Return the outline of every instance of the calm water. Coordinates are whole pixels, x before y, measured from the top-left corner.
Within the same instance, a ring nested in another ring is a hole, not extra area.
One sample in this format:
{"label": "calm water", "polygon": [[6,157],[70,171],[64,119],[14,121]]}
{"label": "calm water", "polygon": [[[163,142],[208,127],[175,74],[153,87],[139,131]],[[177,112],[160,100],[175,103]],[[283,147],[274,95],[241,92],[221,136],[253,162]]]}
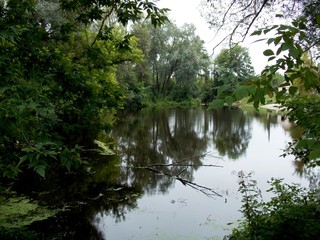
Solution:
{"label": "calm water", "polygon": [[[294,162],[292,157],[283,158],[279,157],[289,141],[298,134],[296,128],[291,128],[287,121],[281,120],[281,116],[255,113],[251,114],[238,110],[205,111],[201,109],[191,110],[173,109],[175,110],[146,110],[133,114],[124,114],[119,116],[120,121],[111,134],[114,139],[119,158],[118,165],[121,170],[117,180],[120,186],[125,186],[139,190],[131,204],[127,203],[128,197],[123,198],[126,204],[121,205],[121,215],[118,209],[105,209],[94,213],[92,223],[105,239],[112,240],[140,239],[222,239],[231,229],[237,225],[237,221],[241,216],[239,209],[241,205],[241,197],[237,191],[237,175],[238,171],[253,172],[261,191],[268,188],[267,181],[274,177],[284,178],[287,183],[293,182],[308,186],[308,180],[296,173],[298,166]],[[123,187],[110,189],[115,193],[120,192]]]}

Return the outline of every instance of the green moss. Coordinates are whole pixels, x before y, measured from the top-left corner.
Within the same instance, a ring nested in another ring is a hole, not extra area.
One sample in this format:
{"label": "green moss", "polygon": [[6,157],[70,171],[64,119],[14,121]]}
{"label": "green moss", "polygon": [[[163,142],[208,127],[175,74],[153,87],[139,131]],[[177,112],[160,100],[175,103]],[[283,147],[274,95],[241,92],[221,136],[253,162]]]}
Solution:
{"label": "green moss", "polygon": [[29,199],[25,197],[20,197],[6,198],[2,196],[0,198],[0,213],[1,211],[0,220],[0,227],[9,228],[20,228],[31,224],[32,222],[46,219],[51,216],[55,215],[57,211],[50,210],[44,207],[38,205],[38,203]]}

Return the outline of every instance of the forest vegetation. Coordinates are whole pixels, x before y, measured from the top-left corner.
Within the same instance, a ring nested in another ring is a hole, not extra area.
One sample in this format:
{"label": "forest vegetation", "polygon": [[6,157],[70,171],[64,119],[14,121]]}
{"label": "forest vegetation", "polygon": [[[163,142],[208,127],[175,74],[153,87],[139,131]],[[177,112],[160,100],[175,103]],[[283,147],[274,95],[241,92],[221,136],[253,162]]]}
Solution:
{"label": "forest vegetation", "polygon": [[[2,189],[11,181],[17,180],[26,172],[39,174],[39,179],[46,177],[47,171],[71,171],[88,163],[85,156],[90,151],[99,149],[103,154],[114,154],[109,144],[96,137],[100,130],[110,131],[116,119],[116,112],[123,109],[138,110],[145,107],[175,102],[186,106],[209,105],[209,109],[230,107],[244,98],[256,108],[270,100],[286,108],[290,119],[303,128],[302,136],[290,143],[284,155],[291,154],[310,167],[320,166],[320,69],[319,65],[320,17],[319,0],[278,0],[229,1],[215,0],[204,1],[203,15],[211,26],[220,31],[226,28],[230,30],[224,39],[229,44],[213,57],[206,51],[203,40],[197,35],[195,26],[189,24],[179,27],[166,16],[169,9],[160,9],[154,2],[145,0],[124,0],[118,1],[98,0],[0,0],[0,178]],[[277,213],[264,210],[267,205],[260,204],[257,208],[243,210],[247,220],[244,233],[235,232],[229,239],[258,239],[261,227],[271,219],[279,220]],[[263,51],[270,64],[259,74],[254,72],[248,49],[241,46],[241,41],[250,35],[263,38],[270,47]],[[290,188],[299,198],[292,197],[290,204],[275,201],[269,204],[280,206],[282,212],[297,207],[301,207],[302,199],[308,199],[308,204],[302,206],[305,214],[311,214],[318,203],[312,192],[303,195],[300,190]],[[263,25],[266,11],[275,18],[286,19],[286,24]],[[242,181],[240,191],[258,193],[254,184],[241,175]],[[274,181],[273,188],[280,197],[289,192],[280,187],[281,182]],[[243,200],[254,205],[257,195],[253,193],[253,198]],[[297,216],[289,212],[290,219]]]}
{"label": "forest vegetation", "polygon": [[218,93],[217,87],[225,86],[231,92],[240,83],[255,76],[247,49],[240,46],[230,49],[224,49],[214,60],[210,58],[204,46],[204,42],[196,34],[195,26],[187,24],[179,28],[165,16],[167,9],[158,9],[154,3],[129,1],[114,2],[106,1],[35,1],[31,0],[17,1],[3,1],[1,3],[1,56],[0,60],[1,74],[1,110],[0,145],[1,159],[0,166],[2,178],[16,178],[22,171],[31,170],[44,177],[47,169],[63,166],[68,170],[79,167],[83,162],[82,156],[86,150],[82,139],[75,137],[77,132],[93,135],[100,129],[111,129],[115,113],[120,109],[139,109],[156,104],[169,104],[173,102],[188,106],[210,103]]}

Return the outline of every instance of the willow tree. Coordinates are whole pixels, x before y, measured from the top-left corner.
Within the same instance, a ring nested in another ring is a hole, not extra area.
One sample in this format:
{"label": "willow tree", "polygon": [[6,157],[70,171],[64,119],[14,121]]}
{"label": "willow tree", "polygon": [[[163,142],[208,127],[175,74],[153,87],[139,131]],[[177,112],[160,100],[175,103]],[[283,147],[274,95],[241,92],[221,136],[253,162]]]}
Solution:
{"label": "willow tree", "polygon": [[201,73],[206,72],[210,64],[210,60],[204,46],[204,42],[196,35],[194,26],[187,24],[179,28],[172,23],[166,23],[161,29],[155,30],[151,30],[151,47],[148,60],[151,62],[153,76],[152,79],[154,92],[158,95],[166,96],[170,95],[169,90],[174,91],[178,89],[185,89],[184,93],[178,93],[183,95],[187,98],[191,93],[197,77]]}

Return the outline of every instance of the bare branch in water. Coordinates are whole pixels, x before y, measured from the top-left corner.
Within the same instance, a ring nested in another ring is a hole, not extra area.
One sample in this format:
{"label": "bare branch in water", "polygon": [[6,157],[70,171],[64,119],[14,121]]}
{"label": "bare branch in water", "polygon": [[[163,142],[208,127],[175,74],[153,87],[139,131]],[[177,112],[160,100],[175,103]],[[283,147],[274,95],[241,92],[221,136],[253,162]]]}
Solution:
{"label": "bare branch in water", "polygon": [[209,188],[187,180],[180,177],[178,176],[183,172],[187,170],[185,169],[184,169],[177,175],[173,175],[169,173],[165,172],[161,170],[149,167],[140,167],[142,168],[156,173],[162,175],[168,176],[181,182],[183,185],[192,187],[194,189],[204,194],[209,197],[222,197],[222,195],[218,193],[211,188]]}
{"label": "bare branch in water", "polygon": [[[206,187],[190,181],[180,176],[187,171],[189,167],[197,167],[201,166],[208,167],[223,167],[219,165],[209,164],[196,164],[184,163],[193,159],[197,159],[205,157],[210,152],[208,152],[198,156],[194,156],[183,160],[165,164],[166,163],[157,163],[144,166],[137,166],[139,167],[132,166],[128,166],[126,167],[133,168],[144,169],[155,173],[160,175],[167,176],[173,179],[177,180],[183,184],[183,185],[188,186],[204,194],[209,197],[222,197],[222,195],[218,193],[211,188]],[[169,169],[173,170],[177,167],[184,167],[182,170],[178,169],[179,171],[178,173],[174,174],[161,169],[161,167],[172,167]]]}

